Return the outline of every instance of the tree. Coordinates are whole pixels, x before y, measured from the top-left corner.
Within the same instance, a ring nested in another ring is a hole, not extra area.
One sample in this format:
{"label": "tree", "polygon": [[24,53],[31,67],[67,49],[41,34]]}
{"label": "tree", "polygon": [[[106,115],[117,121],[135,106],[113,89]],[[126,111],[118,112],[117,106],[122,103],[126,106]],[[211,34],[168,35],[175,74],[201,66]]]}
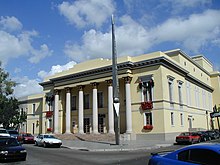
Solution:
{"label": "tree", "polygon": [[1,66],[1,61],[0,64],[0,125],[7,129],[8,128],[11,126],[17,127],[16,126],[20,123],[26,121],[25,115],[20,113],[18,107],[19,104],[17,99],[16,98],[12,96],[13,92],[13,88],[15,87],[16,83],[10,79],[9,78],[9,73],[5,72],[3,68]]}

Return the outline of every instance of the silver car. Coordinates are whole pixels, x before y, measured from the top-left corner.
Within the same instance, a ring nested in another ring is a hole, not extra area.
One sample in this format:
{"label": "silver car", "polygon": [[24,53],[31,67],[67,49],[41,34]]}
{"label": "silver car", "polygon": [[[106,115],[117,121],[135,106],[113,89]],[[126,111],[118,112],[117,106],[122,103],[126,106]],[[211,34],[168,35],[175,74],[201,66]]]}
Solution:
{"label": "silver car", "polygon": [[36,137],[35,138],[35,144],[36,146],[51,147],[61,147],[62,143],[62,141],[54,136],[55,135],[49,134],[40,134]]}

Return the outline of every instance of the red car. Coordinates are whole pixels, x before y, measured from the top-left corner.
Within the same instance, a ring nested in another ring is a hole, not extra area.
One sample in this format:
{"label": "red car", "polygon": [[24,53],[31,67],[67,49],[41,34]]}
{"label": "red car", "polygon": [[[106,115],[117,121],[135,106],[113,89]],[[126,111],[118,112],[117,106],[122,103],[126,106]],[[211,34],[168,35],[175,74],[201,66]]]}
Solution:
{"label": "red car", "polygon": [[22,143],[30,143],[34,144],[35,140],[34,142],[34,136],[32,134],[28,133],[23,133],[18,136],[18,141]]}
{"label": "red car", "polygon": [[176,137],[176,141],[178,144],[183,143],[188,143],[192,144],[195,143],[199,143],[201,139],[201,137],[197,134],[199,133],[193,132],[184,132],[182,133],[178,136]]}

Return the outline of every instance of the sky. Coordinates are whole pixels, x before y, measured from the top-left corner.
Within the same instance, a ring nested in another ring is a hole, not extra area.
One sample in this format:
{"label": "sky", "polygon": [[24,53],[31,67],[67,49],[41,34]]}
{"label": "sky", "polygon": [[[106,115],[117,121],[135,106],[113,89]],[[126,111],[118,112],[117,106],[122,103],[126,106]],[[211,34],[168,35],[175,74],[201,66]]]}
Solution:
{"label": "sky", "polygon": [[33,94],[42,93],[43,89],[39,84],[46,77],[70,68],[76,64],[85,61],[98,58],[106,58],[111,59],[111,15],[114,14],[117,51],[117,57],[128,56],[134,56],[157,51],[164,51],[178,48],[190,56],[201,54],[208,58],[213,65],[215,70],[220,71],[220,0],[65,0],[0,0],[0,59],[2,66],[9,74],[11,79],[19,84],[14,88],[14,96],[18,98]]}

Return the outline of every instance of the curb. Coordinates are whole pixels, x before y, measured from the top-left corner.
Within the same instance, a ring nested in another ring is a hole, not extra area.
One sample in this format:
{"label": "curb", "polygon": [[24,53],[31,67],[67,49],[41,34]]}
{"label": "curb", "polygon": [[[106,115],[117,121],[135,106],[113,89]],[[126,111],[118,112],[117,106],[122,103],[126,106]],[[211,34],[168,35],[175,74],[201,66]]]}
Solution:
{"label": "curb", "polygon": [[74,150],[85,151],[102,152],[104,151],[106,152],[121,151],[130,151],[145,150],[157,149],[159,148],[172,146],[174,144],[158,144],[151,146],[147,147],[133,148],[114,148],[110,149],[112,148],[95,149],[91,149],[84,147],[72,147],[64,145],[61,146],[61,147],[70,149]]}

